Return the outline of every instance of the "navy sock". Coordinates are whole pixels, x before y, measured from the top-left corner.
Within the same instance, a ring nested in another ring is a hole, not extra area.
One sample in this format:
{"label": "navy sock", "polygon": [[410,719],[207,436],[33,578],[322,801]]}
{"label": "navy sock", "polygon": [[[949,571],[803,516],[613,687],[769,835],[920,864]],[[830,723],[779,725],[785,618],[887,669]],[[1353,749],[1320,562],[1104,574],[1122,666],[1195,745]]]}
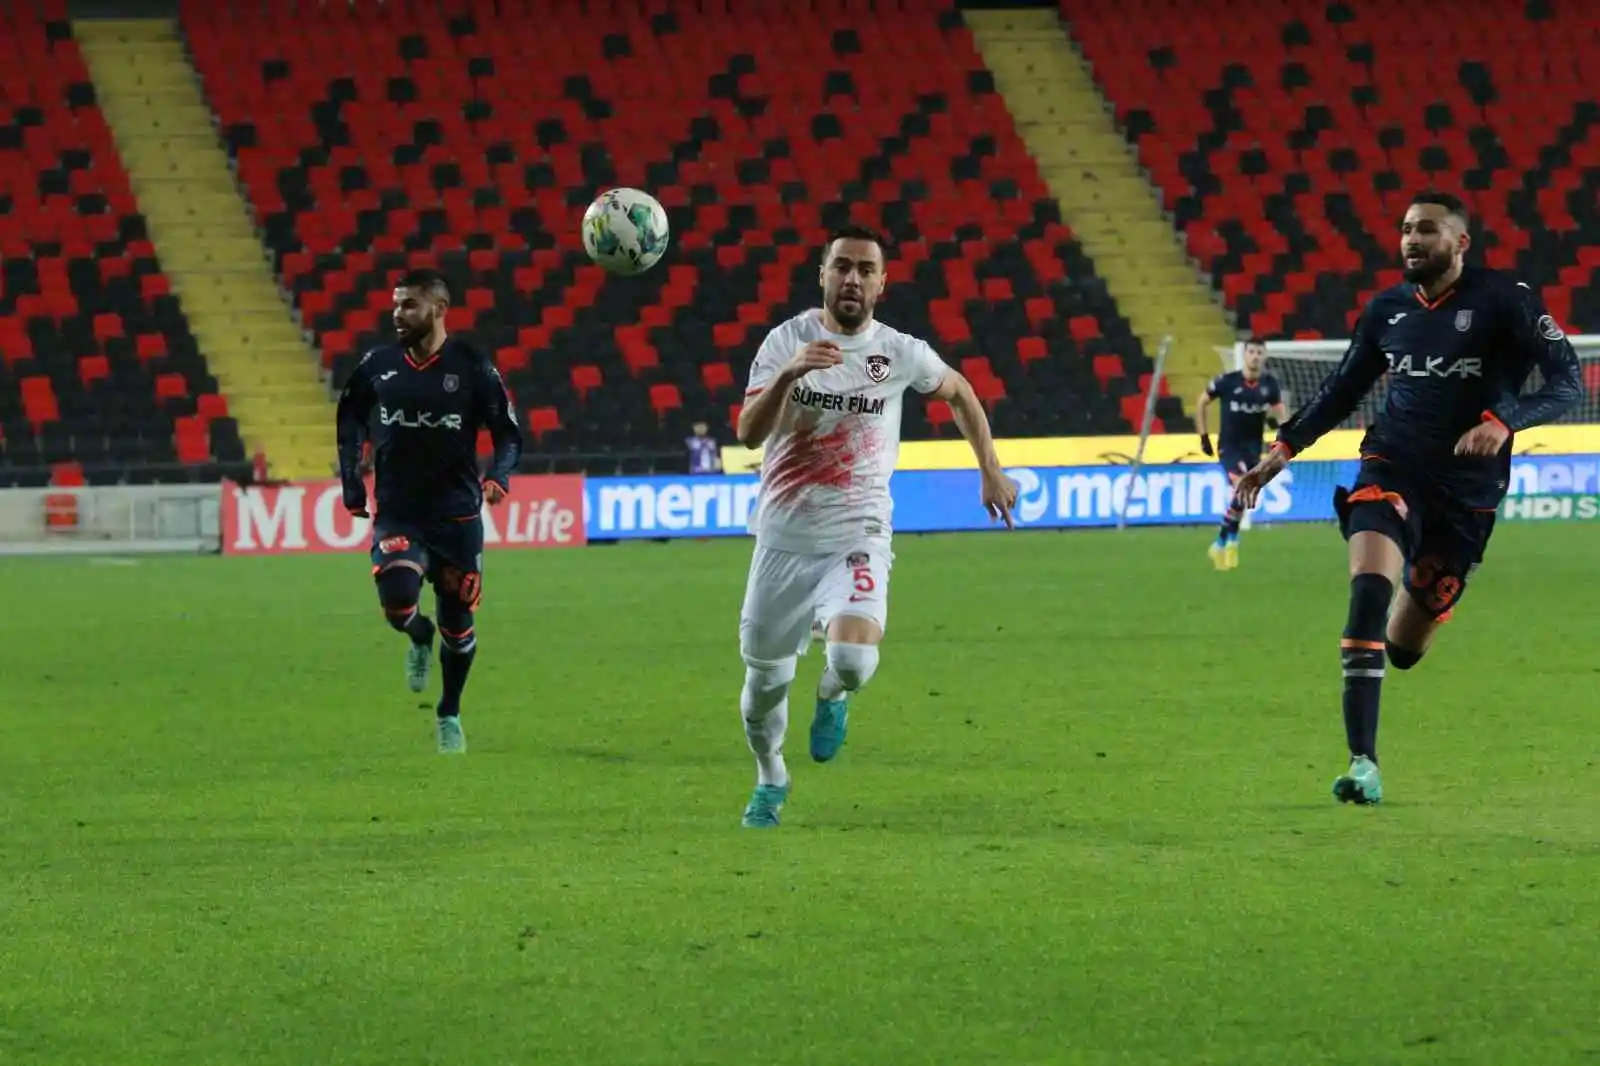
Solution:
{"label": "navy sock", "polygon": [[442,693],[437,709],[437,717],[450,717],[460,715],[460,702],[476,653],[476,641],[474,631],[470,627],[463,633],[452,633],[441,630],[442,637],[440,654]]}
{"label": "navy sock", "polygon": [[436,628],[433,622],[419,610],[409,620],[402,631],[406,633],[415,645],[431,646]]}
{"label": "navy sock", "polygon": [[1344,676],[1343,711],[1348,745],[1352,757],[1363,755],[1377,762],[1376,742],[1378,729],[1381,688],[1386,664],[1385,630],[1393,591],[1393,583],[1384,575],[1364,573],[1352,578],[1348,621],[1340,644]]}
{"label": "navy sock", "polygon": [[1235,496],[1230,502],[1219,528],[1218,540],[1219,545],[1237,539],[1242,521],[1243,510]]}

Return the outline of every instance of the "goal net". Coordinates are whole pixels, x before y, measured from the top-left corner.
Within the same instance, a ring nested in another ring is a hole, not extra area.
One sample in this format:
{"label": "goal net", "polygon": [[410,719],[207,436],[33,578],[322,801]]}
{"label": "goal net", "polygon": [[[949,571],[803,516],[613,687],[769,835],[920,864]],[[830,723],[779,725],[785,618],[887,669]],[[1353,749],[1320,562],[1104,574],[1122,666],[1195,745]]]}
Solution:
{"label": "goal net", "polygon": [[[1343,356],[1349,342],[1342,340],[1268,342],[1266,370],[1276,377],[1284,393],[1284,405],[1292,413],[1312,397]],[[1600,334],[1569,336],[1582,366],[1585,387],[1583,400],[1558,421],[1565,424],[1600,425]],[[1349,485],[1355,462],[1345,463],[1292,464],[1293,494],[1329,498],[1339,484]],[[1389,389],[1387,375],[1379,379],[1353,413],[1336,428],[1360,431],[1369,427],[1381,412]],[[1243,343],[1217,350],[1224,371],[1242,367]],[[1524,395],[1542,386],[1542,377],[1536,369],[1523,388]]]}
{"label": "goal net", "polygon": [[100,486],[0,489],[0,555],[113,555],[166,553],[208,553],[220,551],[219,513],[221,493],[219,485],[186,484],[163,486]]}
{"label": "goal net", "polygon": [[[1285,394],[1284,402],[1291,414],[1312,397],[1343,356],[1347,345],[1345,340],[1268,342],[1266,371],[1276,377]],[[1583,400],[1558,421],[1568,424],[1600,424],[1600,347],[1600,335],[1569,336],[1584,371],[1585,393]],[[1386,376],[1380,379],[1354,412],[1337,428],[1362,430],[1371,425],[1381,411],[1387,394],[1388,380]],[[1218,351],[1225,371],[1241,367],[1243,344]],[[1542,386],[1542,377],[1536,369],[1524,387],[1524,395]]]}

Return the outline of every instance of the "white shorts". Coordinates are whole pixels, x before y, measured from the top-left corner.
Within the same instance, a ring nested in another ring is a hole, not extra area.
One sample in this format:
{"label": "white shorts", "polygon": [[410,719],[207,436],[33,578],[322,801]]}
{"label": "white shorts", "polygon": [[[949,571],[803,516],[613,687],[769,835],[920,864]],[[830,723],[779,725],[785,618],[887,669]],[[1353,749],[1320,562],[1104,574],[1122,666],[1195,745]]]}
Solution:
{"label": "white shorts", "polygon": [[894,557],[888,539],[864,539],[858,548],[824,554],[807,554],[757,546],[752,559],[740,621],[741,652],[748,661],[776,662],[804,652],[811,640],[813,624],[827,625],[840,614],[867,618],[886,630],[889,580]]}

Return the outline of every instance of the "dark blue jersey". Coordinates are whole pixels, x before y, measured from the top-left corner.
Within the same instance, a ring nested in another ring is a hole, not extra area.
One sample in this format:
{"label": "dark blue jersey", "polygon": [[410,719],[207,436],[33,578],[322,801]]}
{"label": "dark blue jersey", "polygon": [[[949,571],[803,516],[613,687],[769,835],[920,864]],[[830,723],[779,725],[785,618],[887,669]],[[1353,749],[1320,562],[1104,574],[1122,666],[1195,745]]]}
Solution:
{"label": "dark blue jersey", "polygon": [[[1364,308],[1342,360],[1317,393],[1280,428],[1279,439],[1295,452],[1303,450],[1346,418],[1385,372],[1390,376],[1383,409],[1362,440],[1362,456],[1377,456],[1405,468],[1409,475],[1464,507],[1487,509],[1499,506],[1509,480],[1512,440],[1496,456],[1455,456],[1454,447],[1463,434],[1486,419],[1497,419],[1513,432],[1555,420],[1583,397],[1579,362],[1570,343],[1531,288],[1496,270],[1468,267],[1449,291],[1429,302],[1417,287],[1405,283],[1380,293]],[[1522,388],[1536,366],[1544,380],[1540,390],[1522,397]]]}
{"label": "dark blue jersey", "polygon": [[1226,450],[1248,447],[1259,448],[1263,439],[1266,415],[1271,408],[1282,402],[1282,394],[1278,382],[1271,374],[1263,374],[1254,381],[1247,379],[1242,370],[1220,374],[1207,385],[1206,394],[1218,402],[1221,412],[1218,435],[1219,449]]}
{"label": "dark blue jersey", "polygon": [[[377,512],[393,519],[423,521],[463,518],[478,515],[482,505],[482,479],[494,480],[509,489],[509,477],[521,457],[522,436],[504,383],[489,357],[470,345],[450,336],[434,354],[418,364],[399,343],[373,348],[355,369],[339,397],[337,409],[338,456],[345,505],[352,508],[366,505],[366,493],[359,465],[363,443],[372,440]],[[495,449],[490,469],[480,478],[477,456],[479,430],[488,429]]]}

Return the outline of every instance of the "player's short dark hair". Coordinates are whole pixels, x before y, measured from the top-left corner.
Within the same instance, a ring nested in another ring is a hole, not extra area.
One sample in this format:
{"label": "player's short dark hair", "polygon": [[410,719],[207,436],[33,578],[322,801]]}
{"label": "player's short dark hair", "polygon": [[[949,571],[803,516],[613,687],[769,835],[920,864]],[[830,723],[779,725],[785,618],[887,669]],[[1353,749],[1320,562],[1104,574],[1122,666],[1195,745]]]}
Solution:
{"label": "player's short dark hair", "polygon": [[1249,347],[1253,346],[1265,348],[1267,343],[1265,339],[1259,335],[1251,334],[1244,342],[1244,346]]}
{"label": "player's short dark hair", "polygon": [[1410,199],[1413,205],[1419,204],[1443,207],[1448,214],[1456,218],[1463,229],[1470,228],[1470,213],[1464,202],[1454,194],[1431,188],[1420,191]]}
{"label": "player's short dark hair", "polygon": [[833,228],[828,233],[825,247],[831,249],[838,240],[857,240],[875,243],[878,247],[881,254],[887,257],[888,249],[888,240],[877,231],[860,224],[850,223]]}
{"label": "player's short dark hair", "polygon": [[397,281],[394,287],[421,289],[433,298],[449,302],[451,295],[447,279],[439,272],[429,268],[418,268],[406,271]]}

